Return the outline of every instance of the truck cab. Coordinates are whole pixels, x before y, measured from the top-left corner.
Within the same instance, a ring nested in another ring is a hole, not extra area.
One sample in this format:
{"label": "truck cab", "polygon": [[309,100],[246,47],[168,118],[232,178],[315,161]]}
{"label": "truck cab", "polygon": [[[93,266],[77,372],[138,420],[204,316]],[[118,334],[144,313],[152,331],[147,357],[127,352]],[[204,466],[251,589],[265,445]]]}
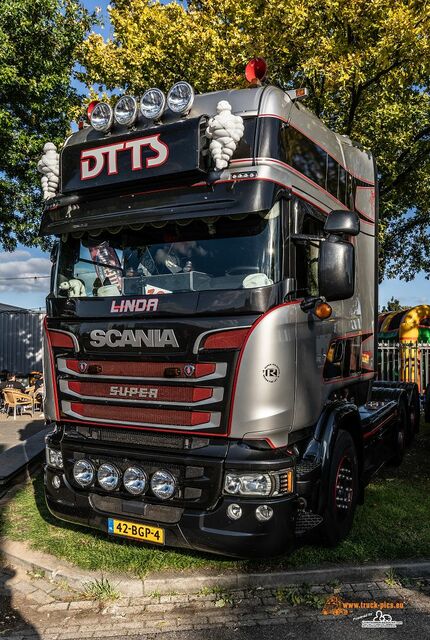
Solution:
{"label": "truck cab", "polygon": [[[136,114],[131,125],[112,114],[104,131],[87,125],[68,139],[60,152],[58,194],[45,200],[41,234],[57,236],[45,327],[44,359],[46,382],[45,415],[54,429],[47,439],[46,498],[50,512],[62,519],[141,541],[244,557],[274,555],[292,547],[295,539],[312,531],[319,540],[336,543],[348,533],[365,484],[384,461],[401,458],[416,405],[415,387],[382,389],[375,384],[375,316],[377,309],[377,177],[372,155],[330,130],[298,100],[296,94],[269,86],[196,95],[185,112],[177,113],[173,104],[153,119]],[[243,135],[229,137],[229,129],[228,111]]]}

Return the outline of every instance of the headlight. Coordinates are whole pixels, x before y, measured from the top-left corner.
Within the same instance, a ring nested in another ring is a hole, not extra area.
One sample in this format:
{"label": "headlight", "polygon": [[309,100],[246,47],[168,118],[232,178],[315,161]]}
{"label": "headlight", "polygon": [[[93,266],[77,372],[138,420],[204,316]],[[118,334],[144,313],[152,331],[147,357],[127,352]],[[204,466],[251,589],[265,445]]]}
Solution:
{"label": "headlight", "polygon": [[113,121],[113,111],[110,105],[103,102],[99,102],[94,108],[91,113],[90,120],[91,124],[95,130],[103,132],[107,132],[111,128]]}
{"label": "headlight", "polygon": [[157,88],[153,88],[145,92],[141,99],[140,109],[141,113],[145,118],[150,119],[156,119],[160,117],[165,109],[166,99],[162,91]]}
{"label": "headlight", "polygon": [[184,114],[189,112],[194,102],[194,89],[186,82],[182,81],[175,84],[169,91],[167,97],[167,103],[169,108],[176,113]]}
{"label": "headlight", "polygon": [[291,468],[268,473],[247,473],[227,472],[224,481],[224,493],[231,495],[246,496],[278,496],[293,492],[293,469]]}
{"label": "headlight", "polygon": [[139,467],[132,466],[126,469],[124,473],[123,479],[123,483],[125,488],[130,494],[135,495],[140,495],[145,491],[147,483],[147,476],[144,470]]}
{"label": "headlight", "polygon": [[98,470],[97,475],[98,482],[102,488],[108,491],[112,491],[117,488],[120,480],[120,474],[116,467],[112,464],[108,463],[105,463],[100,466]]}
{"label": "headlight", "polygon": [[116,104],[114,110],[114,114],[115,120],[118,124],[122,125],[131,126],[135,121],[137,117],[138,109],[137,102],[135,98],[127,95],[120,98]]}
{"label": "headlight", "polygon": [[83,459],[75,462],[73,469],[73,476],[76,482],[82,487],[87,487],[91,485],[94,479],[95,472],[92,463],[87,460]]}
{"label": "headlight", "polygon": [[155,496],[163,500],[169,499],[174,495],[176,488],[176,481],[173,475],[169,472],[165,470],[159,470],[154,473],[152,477],[150,482],[152,491]]}
{"label": "headlight", "polygon": [[63,469],[63,460],[61,452],[57,450],[51,449],[50,447],[46,447],[46,461],[49,466],[56,468]]}
{"label": "headlight", "polygon": [[272,484],[271,477],[267,474],[242,474],[228,473],[225,477],[224,489],[226,493],[233,495],[254,496],[269,496],[272,490]]}

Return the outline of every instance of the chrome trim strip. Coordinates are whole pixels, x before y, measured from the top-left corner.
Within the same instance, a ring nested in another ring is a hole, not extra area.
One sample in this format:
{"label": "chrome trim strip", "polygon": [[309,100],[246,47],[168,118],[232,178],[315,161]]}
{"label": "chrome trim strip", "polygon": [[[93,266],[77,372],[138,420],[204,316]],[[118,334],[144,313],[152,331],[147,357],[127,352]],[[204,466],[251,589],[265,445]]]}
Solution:
{"label": "chrome trim strip", "polygon": [[169,428],[167,429],[186,431],[200,431],[203,429],[211,429],[219,427],[221,419],[221,412],[211,412],[211,420],[209,422],[194,426],[188,425],[155,424],[154,423],[138,422],[113,420],[108,418],[93,418],[79,414],[71,409],[71,403],[67,401],[62,401],[61,406],[63,413],[69,416],[82,420],[90,422],[99,423],[119,424],[123,425],[151,427],[161,429]]}
{"label": "chrome trim strip", "polygon": [[[85,400],[108,400],[113,403],[122,405],[127,404],[143,405],[146,404],[156,404],[174,406],[188,406],[197,407],[203,405],[216,403],[222,401],[224,394],[224,389],[221,387],[213,387],[213,393],[212,397],[192,403],[193,402],[185,402],[169,401],[154,399],[140,399],[111,396],[91,396],[81,395],[69,389],[68,385],[70,380],[61,379],[59,382],[60,391],[68,395]],[[177,387],[182,389],[185,387]]]}
{"label": "chrome trim strip", "polygon": [[[112,375],[84,374],[68,369],[64,358],[57,358],[57,367],[59,372],[66,373],[74,377],[86,379],[90,379],[94,381],[101,380],[109,380],[113,379],[117,380],[154,381],[164,382],[171,381],[179,382],[208,381],[225,377],[227,372],[227,363],[212,363],[216,365],[215,372],[206,376],[195,378],[177,378],[155,377],[140,377]],[[87,362],[91,365],[91,360]],[[167,367],[169,363],[165,363]],[[204,365],[208,363],[200,363]]]}

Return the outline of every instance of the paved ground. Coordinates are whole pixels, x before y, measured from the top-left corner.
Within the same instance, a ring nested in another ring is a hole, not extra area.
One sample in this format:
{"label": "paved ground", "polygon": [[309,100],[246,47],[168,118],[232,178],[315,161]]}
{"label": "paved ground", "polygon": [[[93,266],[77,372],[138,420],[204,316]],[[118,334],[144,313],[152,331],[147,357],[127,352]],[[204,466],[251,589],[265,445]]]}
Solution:
{"label": "paved ground", "polygon": [[44,419],[39,412],[36,412],[33,420],[30,413],[23,416],[19,416],[15,421],[12,416],[6,417],[5,413],[0,413],[0,452],[19,444],[39,432],[44,428]]}
{"label": "paved ground", "polygon": [[[170,640],[204,640],[210,631],[211,640],[251,640],[305,638],[323,640],[327,639],[368,638],[370,633],[383,640],[394,637],[422,640],[429,638],[430,612],[430,581],[425,579],[409,579],[401,584],[394,575],[386,582],[291,587],[278,590],[256,588],[245,591],[229,591],[208,590],[192,595],[169,595],[161,596],[156,593],[140,598],[122,598],[104,601],[89,598],[87,586],[83,585],[81,591],[71,589],[66,583],[47,579],[43,575],[9,567],[2,570],[0,582],[0,637],[12,640],[23,639],[58,640],[96,638],[134,638],[149,639],[166,637]],[[392,623],[403,623],[394,628],[362,629],[362,621],[373,622],[378,606],[384,614],[392,615]],[[403,608],[386,608],[387,603],[401,603]],[[99,591],[106,593],[108,585],[103,585]],[[372,608],[366,608],[359,603],[372,604]]]}

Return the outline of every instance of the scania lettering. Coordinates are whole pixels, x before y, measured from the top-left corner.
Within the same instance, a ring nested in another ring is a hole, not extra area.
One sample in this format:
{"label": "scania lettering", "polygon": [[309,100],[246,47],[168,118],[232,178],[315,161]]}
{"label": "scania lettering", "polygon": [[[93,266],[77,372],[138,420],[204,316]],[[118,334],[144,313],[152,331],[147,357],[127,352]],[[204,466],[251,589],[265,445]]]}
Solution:
{"label": "scania lettering", "polygon": [[239,557],[274,555],[292,548],[298,540],[335,545],[349,534],[357,505],[365,499],[365,486],[384,463],[399,464],[419,425],[419,396],[415,385],[379,381],[376,343],[378,199],[377,171],[371,153],[329,129],[302,103],[306,90],[289,91],[256,82],[248,88],[198,95],[183,81],[166,96],[155,90],[156,104],[144,100],[136,113],[136,99],[123,100],[120,123],[110,105],[102,104],[64,144],[58,157],[53,144],[46,144],[39,166],[45,195],[41,234],[58,238],[52,253],[52,279],[44,331],[45,416],[53,431],[47,437],[45,491],[48,507],[57,518],[97,529],[111,536],[126,535],[146,544],[161,544]]}
{"label": "scania lettering", "polygon": [[114,347],[119,347],[130,346],[136,348],[146,347],[149,348],[165,348],[166,346],[179,347],[175,334],[173,330],[136,330],[126,329],[122,331],[113,329],[107,331],[95,329],[90,334],[90,344],[94,347],[101,347],[105,346]]}

